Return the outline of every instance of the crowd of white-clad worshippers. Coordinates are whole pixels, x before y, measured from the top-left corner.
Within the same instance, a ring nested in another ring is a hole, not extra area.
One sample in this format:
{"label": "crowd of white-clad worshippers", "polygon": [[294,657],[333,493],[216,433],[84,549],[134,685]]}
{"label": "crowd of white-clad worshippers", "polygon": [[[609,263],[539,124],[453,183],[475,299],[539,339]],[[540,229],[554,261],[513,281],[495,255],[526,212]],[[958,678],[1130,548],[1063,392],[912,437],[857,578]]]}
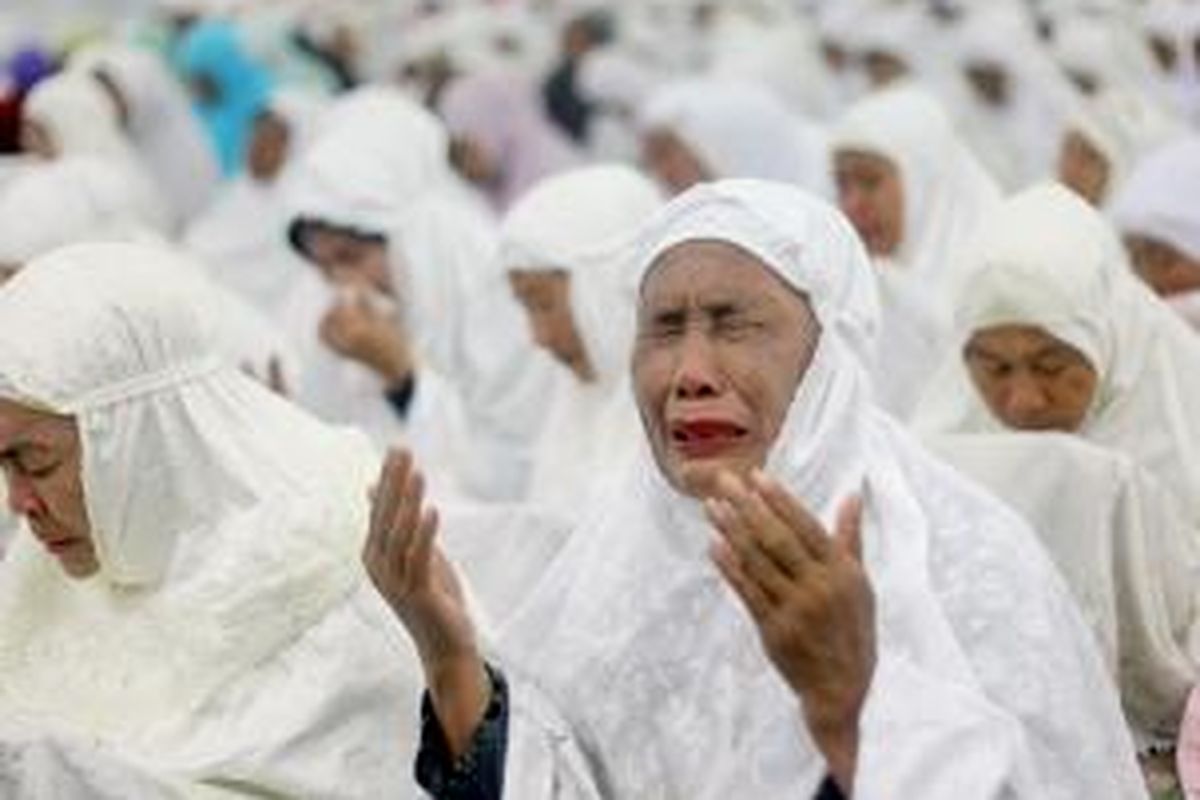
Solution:
{"label": "crowd of white-clad worshippers", "polygon": [[0,771],[0,799],[579,800],[1195,800],[1200,787],[1200,0],[5,0],[0,10]]}

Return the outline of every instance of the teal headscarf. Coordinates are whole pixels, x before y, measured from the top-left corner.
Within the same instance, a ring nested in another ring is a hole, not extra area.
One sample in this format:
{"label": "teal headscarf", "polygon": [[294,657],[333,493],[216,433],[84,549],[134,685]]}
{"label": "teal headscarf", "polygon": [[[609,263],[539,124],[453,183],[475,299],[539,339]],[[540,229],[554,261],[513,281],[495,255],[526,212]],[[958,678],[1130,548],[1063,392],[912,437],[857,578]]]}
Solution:
{"label": "teal headscarf", "polygon": [[242,168],[255,117],[264,109],[270,96],[272,80],[267,70],[253,59],[243,46],[234,27],[226,22],[206,21],[191,28],[179,44],[176,61],[185,79],[192,81],[205,77],[216,90],[216,97],[209,101],[196,101],[195,107],[204,124],[219,158],[223,173],[227,176],[238,173]]}

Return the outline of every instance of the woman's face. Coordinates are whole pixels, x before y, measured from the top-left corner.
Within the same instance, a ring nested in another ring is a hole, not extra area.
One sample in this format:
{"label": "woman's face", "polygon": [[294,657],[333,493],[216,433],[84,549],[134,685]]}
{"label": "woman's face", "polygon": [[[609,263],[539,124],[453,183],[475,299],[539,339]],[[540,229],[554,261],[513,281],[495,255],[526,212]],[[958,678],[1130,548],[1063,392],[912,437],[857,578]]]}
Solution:
{"label": "woman's face", "polygon": [[712,495],[718,474],[726,470],[744,475],[765,463],[819,339],[819,325],[806,300],[748,252],[726,242],[690,241],[672,247],[660,256],[643,283],[638,309],[637,336],[632,362],[635,395],[646,434],[660,470],[675,489],[694,498]]}
{"label": "woman's face", "polygon": [[595,373],[576,325],[570,302],[570,275],[563,271],[534,269],[509,270],[508,277],[510,286],[516,298],[525,310],[535,342],[572,371],[578,379],[586,383],[595,380]]}
{"label": "woman's face", "polygon": [[1171,245],[1152,237],[1130,234],[1123,239],[1131,261],[1139,277],[1161,297],[1168,297],[1200,289],[1200,260],[1194,259]]}
{"label": "woman's face", "polygon": [[275,113],[267,111],[258,115],[255,120],[247,153],[247,168],[252,177],[261,183],[270,183],[279,175],[287,160],[290,137],[290,131],[286,121]]}
{"label": "woman's face", "polygon": [[715,177],[693,150],[673,131],[663,128],[649,130],[642,138],[642,161],[645,168],[671,195],[679,194],[696,184]]}
{"label": "woman's face", "polygon": [[1058,179],[1094,206],[1100,206],[1106,197],[1110,175],[1110,166],[1106,157],[1087,138],[1077,131],[1071,130],[1064,138],[1058,162]]}
{"label": "woman's face", "polygon": [[304,250],[310,259],[316,263],[324,276],[331,284],[341,287],[364,288],[390,296],[395,296],[388,267],[388,253],[386,243],[371,238],[361,237],[345,232],[319,226],[311,226],[303,234]]}
{"label": "woman's face", "polygon": [[872,87],[879,89],[894,83],[910,73],[908,65],[902,60],[893,54],[882,51],[869,51],[863,57],[863,65]]}
{"label": "woman's face", "polygon": [[500,178],[499,166],[483,144],[471,137],[462,135],[453,137],[450,144],[449,159],[451,164],[464,179],[478,186],[491,186]]}
{"label": "woman's face", "polygon": [[1094,400],[1098,379],[1097,371],[1082,352],[1039,327],[1023,325],[999,325],[976,330],[966,346],[963,355],[972,381],[994,417],[1008,427],[1017,430],[1074,432],[1080,429]]}
{"label": "woman's face", "polygon": [[81,451],[77,427],[73,419],[30,409],[7,400],[0,400],[0,464],[7,486],[7,498],[10,511],[26,521],[32,534],[60,563],[65,572],[73,578],[85,578],[95,574],[99,568],[84,499],[81,476]]}
{"label": "woman's face", "polygon": [[877,257],[893,256],[899,249],[903,240],[904,220],[904,195],[900,172],[891,161],[874,153],[852,150],[839,150],[834,157],[835,179],[840,207],[854,226],[870,254]]}

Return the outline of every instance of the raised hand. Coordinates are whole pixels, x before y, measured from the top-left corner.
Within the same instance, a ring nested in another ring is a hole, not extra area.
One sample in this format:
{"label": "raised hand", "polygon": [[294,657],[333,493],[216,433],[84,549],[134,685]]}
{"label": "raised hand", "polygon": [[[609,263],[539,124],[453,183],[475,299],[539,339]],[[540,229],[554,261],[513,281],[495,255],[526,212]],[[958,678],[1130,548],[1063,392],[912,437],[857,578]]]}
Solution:
{"label": "raised hand", "polygon": [[319,335],[323,342],[334,351],[346,357],[360,362],[374,370],[389,385],[401,382],[412,371],[414,364],[409,344],[394,314],[379,310],[364,291],[352,291],[340,299],[327,311],[320,324]]}
{"label": "raised hand", "polygon": [[464,752],[484,713],[490,696],[490,686],[476,642],[474,627],[462,588],[454,570],[435,543],[439,519],[436,510],[424,505],[424,480],[407,451],[389,451],[373,500],[370,528],[363,554],[363,564],[372,582],[406,628],[419,653],[433,705],[454,753]]}
{"label": "raised hand", "polygon": [[801,701],[807,726],[827,761],[834,778],[845,792],[851,792],[858,745],[858,720],[873,676],[876,658],[874,596],[861,560],[861,499],[853,497],[839,511],[835,537],[829,537],[820,522],[777,482],[756,471],[747,483],[728,472],[717,480],[717,496],[706,500],[706,512],[720,535],[710,553],[722,575],[741,599],[757,626],[768,658]]}

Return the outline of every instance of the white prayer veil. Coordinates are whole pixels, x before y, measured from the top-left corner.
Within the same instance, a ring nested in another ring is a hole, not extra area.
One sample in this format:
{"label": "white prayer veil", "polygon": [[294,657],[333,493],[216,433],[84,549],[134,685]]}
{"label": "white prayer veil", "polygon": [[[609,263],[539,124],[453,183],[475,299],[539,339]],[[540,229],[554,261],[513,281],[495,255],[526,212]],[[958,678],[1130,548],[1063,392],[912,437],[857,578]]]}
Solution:
{"label": "white prayer veil", "polygon": [[920,284],[923,291],[933,295],[938,306],[946,309],[965,280],[960,255],[978,225],[998,203],[1000,194],[994,181],[956,133],[951,118],[935,97],[917,85],[907,82],[869,95],[852,107],[833,131],[831,149],[863,151],[886,158],[897,170],[902,181],[904,204],[903,229],[899,249],[890,259]]}
{"label": "white prayer veil", "polygon": [[394,89],[364,88],[347,95],[332,105],[318,139],[303,156],[287,193],[291,219],[316,221],[344,229],[387,238],[388,266],[407,332],[412,336],[419,360],[455,387],[467,414],[474,451],[485,455],[468,463],[471,484],[488,499],[512,499],[522,492],[526,473],[523,451],[538,428],[541,396],[550,365],[535,353],[516,304],[496,264],[498,244],[494,223],[478,198],[471,196],[453,173],[447,159],[448,138],[444,127],[432,114]]}
{"label": "white prayer veil", "polygon": [[[1012,707],[1038,750],[1044,797],[1076,797],[1080,787],[1126,785],[1134,770],[1109,687],[1076,613],[1022,522],[930,459],[870,402],[865,367],[872,354],[877,313],[870,264],[851,226],[833,208],[792,187],[753,181],[721,181],[694,188],[679,196],[649,223],[638,262],[644,277],[664,251],[684,241],[717,240],[740,246],[808,299],[821,326],[821,337],[765,467],[830,526],[837,502],[853,491],[866,492],[865,558],[879,604],[879,666],[861,723],[863,739],[855,792],[860,798],[927,795],[949,790],[961,761],[993,791],[1025,796],[1024,736],[999,706]],[[796,699],[765,659],[750,620],[704,554],[712,535],[697,503],[669,488],[645,447],[617,490],[599,502],[502,635],[499,651],[553,701],[577,740],[602,797],[796,797],[815,790],[825,769],[797,714]],[[510,744],[509,777],[534,762],[521,739]],[[1093,739],[1070,734],[1095,710],[1105,723]],[[918,771],[892,747],[911,747],[936,760]],[[953,730],[957,751],[941,762],[935,740]],[[509,787],[510,796],[540,796],[521,783]],[[986,727],[985,753],[968,744]],[[1006,695],[1014,683],[1022,685],[1026,698]],[[1053,686],[1069,673],[1077,684]],[[928,765],[951,762],[955,768],[940,771]],[[1122,777],[1102,781],[1088,770]],[[985,699],[976,674],[990,684]]]}
{"label": "white prayer veil", "polygon": [[1200,260],[1200,136],[1189,136],[1159,148],[1140,161],[1114,201],[1111,210],[1115,223],[1122,232],[1154,238],[1179,250],[1193,259]]}
{"label": "white prayer veil", "polygon": [[204,209],[211,200],[221,178],[217,159],[193,110],[185,88],[156,53],[119,43],[107,43],[88,47],[72,55],[69,66],[72,71],[88,71],[94,76],[101,74],[114,83],[126,105],[128,133],[139,154],[173,208],[173,220],[184,223]]}
{"label": "white prayer veil", "polygon": [[635,329],[636,283],[634,249],[639,228],[664,203],[660,192],[648,178],[627,166],[601,165],[569,171],[536,184],[506,215],[501,231],[501,263],[508,270],[558,270],[568,274],[571,313],[595,376],[588,384],[566,369],[557,370],[554,399],[537,444],[529,498],[537,503],[564,504],[577,513],[580,499],[596,486],[597,471],[628,458],[640,439],[640,428],[628,386],[628,361]]}
{"label": "white prayer veil", "polygon": [[905,83],[872,94],[855,104],[834,129],[832,151],[862,151],[885,158],[897,169],[902,186],[903,218],[901,238],[896,253],[875,258],[882,309],[882,339],[890,348],[873,370],[879,401],[902,420],[909,416],[931,368],[943,353],[957,296],[970,279],[967,262],[962,258],[970,237],[1000,199],[998,187],[958,135],[947,112],[933,95],[913,84]]}
{"label": "white prayer veil", "polygon": [[120,126],[115,106],[98,83],[89,76],[72,73],[62,73],[40,83],[29,93],[22,110],[23,118],[36,122],[48,133],[57,150],[57,158],[72,156],[87,156],[102,159],[122,172],[130,196],[135,202],[142,221],[157,230],[166,231],[172,222],[170,210],[165,205],[161,192]]}
{"label": "white prayer veil", "polygon": [[1003,324],[1036,325],[1082,352],[1099,376],[1096,395],[1078,433],[1100,444],[1126,452],[1171,488],[1196,522],[1200,520],[1200,343],[1193,332],[1133,275],[1122,245],[1102,216],[1070,191],[1056,184],[1043,184],[1012,197],[981,230],[971,257],[978,269],[956,317],[954,347],[923,399],[916,418],[919,428],[931,431],[976,431],[1000,429],[967,374],[962,348],[976,330]]}
{"label": "white prayer veil", "polygon": [[143,228],[136,198],[130,195],[127,182],[118,167],[94,156],[69,156],[51,162],[32,165],[0,189],[0,263],[18,266],[64,243],[140,232]]}
{"label": "white prayer veil", "polygon": [[213,337],[215,310],[200,303],[206,287],[167,251],[131,244],[91,244],[65,248],[34,260],[0,293],[0,397],[73,417],[79,436],[83,496],[100,567],[93,579],[72,582],[30,536],[21,534],[0,571],[0,708],[120,744],[157,746],[173,724],[187,732],[186,719],[218,690],[296,640],[361,583],[357,554],[366,526],[366,491],[377,463],[358,437],[325,427],[219,360]]}
{"label": "white prayer veil", "polygon": [[823,132],[794,113],[766,88],[748,81],[715,77],[681,80],[664,86],[651,94],[638,115],[642,130],[665,129],[677,135],[716,178],[753,178],[791,183],[815,192],[826,193],[829,187],[827,157]]}

